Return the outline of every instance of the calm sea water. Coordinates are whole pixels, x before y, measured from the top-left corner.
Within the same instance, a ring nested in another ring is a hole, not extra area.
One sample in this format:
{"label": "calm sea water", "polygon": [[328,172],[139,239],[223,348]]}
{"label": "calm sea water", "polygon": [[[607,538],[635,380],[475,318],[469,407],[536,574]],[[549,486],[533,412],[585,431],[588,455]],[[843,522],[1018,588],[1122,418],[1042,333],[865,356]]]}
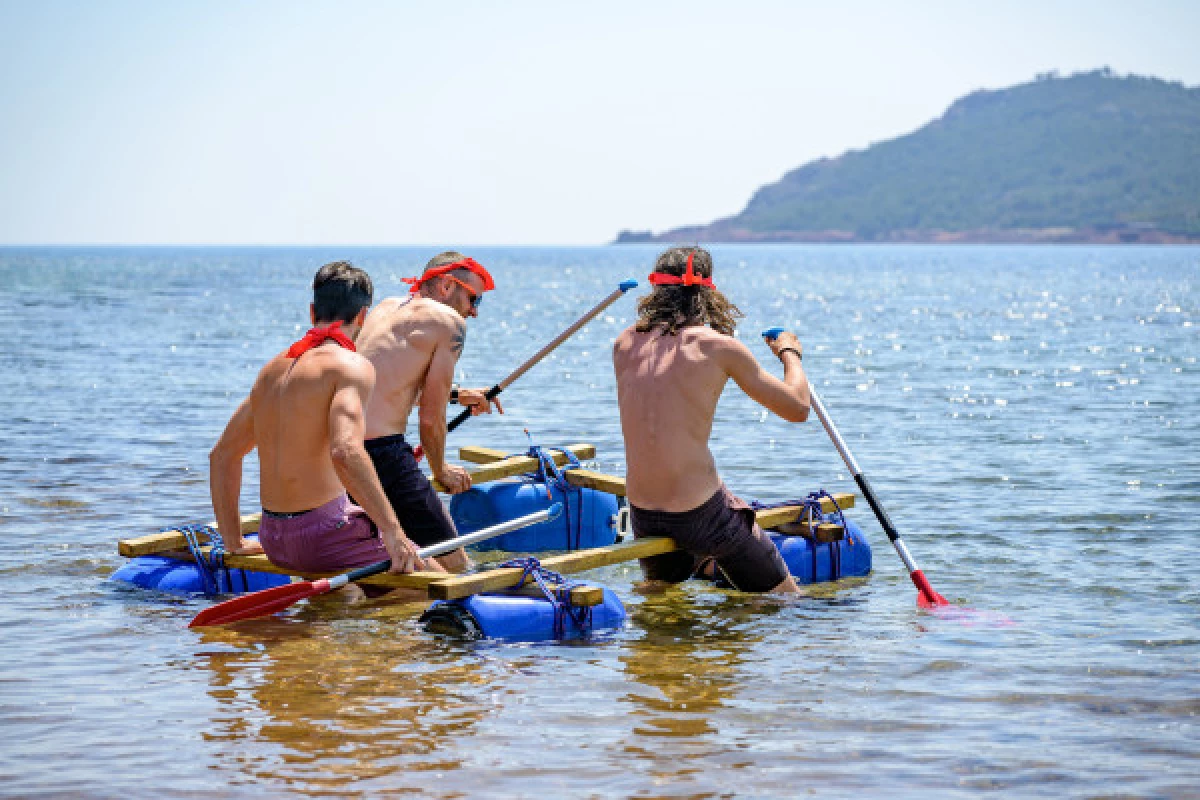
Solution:
{"label": "calm sea water", "polygon": [[[432,249],[0,249],[0,365],[0,793],[7,795],[183,796],[344,795],[640,797],[939,796],[1200,796],[1200,407],[1200,248],[853,247],[715,247],[718,283],[747,313],[740,335],[770,363],[757,332],[774,323],[799,331],[810,376],[936,589],[984,613],[963,621],[919,613],[905,571],[864,504],[851,513],[873,539],[876,572],[868,579],[817,588],[799,599],[758,598],[692,584],[652,598],[632,592],[636,565],[589,574],[618,591],[631,613],[626,629],[601,641],[563,645],[458,643],[422,633],[413,608],[304,607],[245,629],[196,632],[183,626],[206,602],[126,591],[111,584],[116,539],[210,518],[205,454],[262,362],[304,331],[311,275],[322,262],[348,256],[374,276],[381,295],[401,292]],[[459,376],[465,384],[491,385],[628,276],[645,279],[655,248],[476,249],[500,284],[472,325]],[[626,298],[505,393],[508,416],[471,420],[451,441],[524,451],[526,426],[541,445],[595,442],[601,471],[625,470],[608,348],[635,311]],[[816,420],[798,427],[766,415],[732,386],[721,403],[712,447],[728,484],[743,496],[778,501],[818,488],[852,492],[853,483]],[[255,508],[256,473],[249,469],[242,511]]]}

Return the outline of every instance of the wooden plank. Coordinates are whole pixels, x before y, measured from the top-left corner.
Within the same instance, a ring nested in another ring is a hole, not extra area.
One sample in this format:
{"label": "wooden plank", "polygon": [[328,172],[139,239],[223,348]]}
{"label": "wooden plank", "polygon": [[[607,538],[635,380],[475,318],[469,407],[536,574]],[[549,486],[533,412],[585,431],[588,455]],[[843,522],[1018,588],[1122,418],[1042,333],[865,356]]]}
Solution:
{"label": "wooden plank", "polygon": [[[181,531],[174,529],[134,538],[118,541],[118,551],[121,556],[130,557],[158,554],[176,550],[187,550],[187,539]],[[254,533],[258,531],[261,515],[257,513],[241,517],[241,530],[243,534]],[[208,536],[203,533],[197,533],[197,540],[202,543],[208,543]],[[215,528],[217,523],[212,522],[208,525]]]}
{"label": "wooden plank", "polygon": [[[497,449],[478,446],[464,446],[459,449],[459,458],[464,461],[481,464],[490,464],[507,458],[510,454]],[[567,447],[579,460],[586,460],[596,458],[596,448],[589,444],[577,444]]]}
{"label": "wooden plank", "polygon": [[[604,602],[604,591],[602,586],[581,586],[573,588],[569,591],[570,603],[577,607],[592,607],[600,605]],[[544,597],[542,590],[536,584],[530,583],[518,589],[514,589],[509,593],[531,597]]]}
{"label": "wooden plank", "polygon": [[[500,480],[522,474],[536,471],[539,464],[537,459],[526,456],[515,456],[484,465],[477,469],[470,472],[471,480],[473,485]],[[595,452],[591,445],[583,444],[569,445],[566,449],[574,453],[578,450],[582,452]],[[560,452],[553,452],[552,457],[557,466],[565,465],[568,460],[565,455]],[[433,485],[438,492],[444,492],[445,488],[438,482],[434,480]]]}
{"label": "wooden plank", "polygon": [[[343,573],[337,572],[307,573],[301,574],[274,564],[263,554],[243,556],[224,554],[224,562],[225,566],[276,574],[293,575],[310,580],[330,577]],[[403,575],[381,574],[365,578],[359,583],[389,588],[400,588],[425,589],[432,583],[446,580],[449,576],[443,572],[415,572]],[[189,550],[184,550],[157,553],[158,555],[188,562],[195,561]],[[200,550],[205,555],[209,554],[210,548],[205,547]]]}
{"label": "wooden plank", "polygon": [[[761,528],[768,529],[792,522],[798,519],[803,506],[792,505],[777,508],[760,510],[756,512],[756,519]],[[832,495],[838,506],[844,511],[855,506],[855,495],[847,493],[836,493]],[[829,513],[835,510],[834,503],[827,498],[822,498],[821,505],[824,512]]]}
{"label": "wooden plank", "polygon": [[574,486],[594,489],[621,497],[626,496],[625,485],[625,479],[618,476],[607,475],[589,470],[579,469],[573,469],[566,473],[566,480]]}
{"label": "wooden plank", "polygon": [[[582,572],[606,566],[674,551],[678,548],[672,539],[664,537],[651,537],[614,545],[575,552],[541,559],[541,565],[546,569],[565,574]],[[449,600],[489,591],[494,591],[514,586],[519,582],[524,571],[518,568],[503,568],[449,578],[429,584],[428,590],[430,598]]]}

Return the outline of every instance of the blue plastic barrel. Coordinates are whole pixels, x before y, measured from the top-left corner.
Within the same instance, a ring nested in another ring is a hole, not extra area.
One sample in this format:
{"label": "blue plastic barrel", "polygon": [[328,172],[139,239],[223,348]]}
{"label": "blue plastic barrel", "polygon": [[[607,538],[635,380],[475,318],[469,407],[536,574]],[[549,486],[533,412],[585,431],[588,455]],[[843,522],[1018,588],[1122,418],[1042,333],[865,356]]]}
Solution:
{"label": "blue plastic barrel", "polygon": [[[872,568],[871,548],[862,530],[852,522],[845,521],[845,539],[827,543],[818,543],[804,537],[786,535],[771,531],[767,532],[779,550],[789,570],[798,584],[808,584],[830,581],[848,577],[862,577],[868,575]],[[827,514],[826,521],[833,521]]]}
{"label": "blue plastic barrel", "polygon": [[452,601],[436,601],[419,619],[427,631],[471,639],[487,638],[531,642],[585,637],[599,631],[618,629],[624,624],[626,613],[623,605],[615,593],[605,587],[603,604],[591,607],[586,627],[582,630],[570,614],[561,611],[562,637],[556,635],[554,604],[542,597],[505,594],[482,594]]}
{"label": "blue plastic barrel", "polygon": [[475,545],[478,550],[500,550],[510,552],[539,552],[555,550],[578,550],[610,545],[616,541],[616,518],[619,501],[612,495],[587,488],[571,487],[565,492],[555,486],[542,483],[529,477],[489,483],[452,497],[449,510],[461,535],[547,508],[554,502],[562,502],[565,511],[553,520],[524,528]]}
{"label": "blue plastic barrel", "polygon": [[[109,580],[130,584],[140,588],[184,594],[205,594],[211,587],[211,581],[206,585],[205,576],[201,567],[193,562],[186,562],[160,556],[142,556],[130,560],[110,576]],[[252,592],[287,584],[291,581],[288,575],[250,571],[237,568],[221,569],[216,572],[219,593],[237,593]]]}

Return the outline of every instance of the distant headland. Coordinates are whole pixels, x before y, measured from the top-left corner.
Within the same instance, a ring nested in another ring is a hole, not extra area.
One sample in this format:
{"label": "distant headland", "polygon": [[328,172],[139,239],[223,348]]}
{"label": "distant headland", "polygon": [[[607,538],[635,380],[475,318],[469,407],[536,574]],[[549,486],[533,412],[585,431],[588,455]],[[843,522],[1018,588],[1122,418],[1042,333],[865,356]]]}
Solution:
{"label": "distant headland", "polygon": [[621,231],[615,242],[769,242],[1176,243],[1200,242],[1200,88],[1148,77],[1117,76],[1108,68],[1064,77],[1046,72],[1031,82],[996,91],[978,90],[954,102],[942,116],[909,134],[834,158],[809,162],[757,191],[741,213],[707,224],[662,231]]}

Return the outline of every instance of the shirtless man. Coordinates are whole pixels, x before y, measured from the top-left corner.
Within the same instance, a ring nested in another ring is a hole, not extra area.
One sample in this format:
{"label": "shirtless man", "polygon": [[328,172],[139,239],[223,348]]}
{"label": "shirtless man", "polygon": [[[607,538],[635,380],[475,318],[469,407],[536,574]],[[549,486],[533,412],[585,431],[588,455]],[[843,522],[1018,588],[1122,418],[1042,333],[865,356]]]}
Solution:
{"label": "shirtless man", "polygon": [[[418,466],[418,460],[404,435],[413,407],[419,402],[420,442],[434,477],[451,495],[466,491],[472,484],[465,468],[445,462],[446,408],[454,393],[459,404],[471,406],[473,413],[490,413],[491,405],[481,390],[455,389],[452,383],[455,367],[465,343],[467,318],[475,317],[484,292],[494,289],[494,280],[481,264],[456,252],[444,252],[429,261],[422,276],[404,280],[412,285],[409,297],[385,299],[367,318],[358,342],[361,354],[374,365],[378,384],[366,411],[366,447],[390,504],[408,536],[422,548],[457,536],[456,528],[439,497]],[[461,548],[437,559],[446,570],[460,573],[471,564]]]}
{"label": "shirtless man", "polygon": [[[363,445],[366,406],[375,383],[375,370],[367,359],[356,353],[354,344],[372,300],[372,284],[366,273],[343,261],[323,265],[313,279],[314,301],[309,310],[314,327],[304,338],[268,362],[259,374],[248,397],[237,408],[210,455],[210,490],[219,530],[227,551],[236,554],[266,553],[273,563],[300,572],[338,572],[391,558],[391,573],[439,568],[418,558],[417,547],[404,533],[382,489]],[[238,506],[244,457],[257,446],[259,452],[262,519],[258,543],[246,542],[240,530]],[[362,508],[348,503],[347,490],[353,493]]]}
{"label": "shirtless man", "polygon": [[627,493],[635,537],[671,536],[682,549],[641,561],[645,577],[652,583],[676,583],[709,570],[711,564],[736,589],[754,592],[795,592],[799,590],[774,545],[757,526],[753,509],[724,488],[708,445],[718,400],[730,378],[754,400],[790,422],[804,422],[810,411],[810,390],[801,365],[801,344],[791,332],[767,343],[785,367],[782,382],[762,368],[746,346],[732,336],[740,311],[714,287],[712,256],[701,248],[673,248],[660,255],[649,279],[654,290],[638,303],[639,321],[616,338],[613,354],[627,463]]}

